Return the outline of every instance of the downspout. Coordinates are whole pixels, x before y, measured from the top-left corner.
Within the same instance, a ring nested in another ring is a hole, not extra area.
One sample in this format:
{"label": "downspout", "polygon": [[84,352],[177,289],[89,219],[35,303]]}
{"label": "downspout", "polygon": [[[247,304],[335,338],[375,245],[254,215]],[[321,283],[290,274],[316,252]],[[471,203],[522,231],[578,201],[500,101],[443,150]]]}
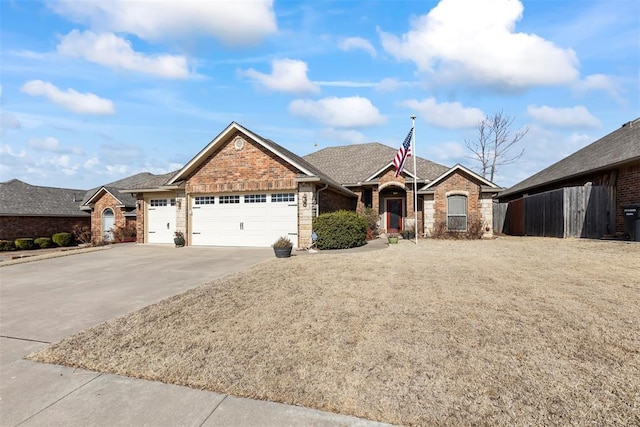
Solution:
{"label": "downspout", "polygon": [[329,184],[325,184],[325,185],[323,188],[319,189],[316,190],[315,198],[316,202],[316,217],[320,214],[319,209],[319,194],[320,192],[325,190],[328,188]]}

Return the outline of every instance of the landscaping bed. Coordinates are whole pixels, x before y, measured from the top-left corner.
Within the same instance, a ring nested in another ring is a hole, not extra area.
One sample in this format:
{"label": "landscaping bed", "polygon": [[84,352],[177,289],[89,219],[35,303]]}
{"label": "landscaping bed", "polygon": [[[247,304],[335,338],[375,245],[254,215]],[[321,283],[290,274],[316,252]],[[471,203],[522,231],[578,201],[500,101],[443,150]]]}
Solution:
{"label": "landscaping bed", "polygon": [[395,245],[383,251],[276,259],[229,278],[187,292],[72,336],[29,357],[33,360],[190,386],[234,395],[294,404],[397,424],[414,425],[640,425],[640,305],[639,244],[570,239],[502,238],[482,241],[424,241]]}

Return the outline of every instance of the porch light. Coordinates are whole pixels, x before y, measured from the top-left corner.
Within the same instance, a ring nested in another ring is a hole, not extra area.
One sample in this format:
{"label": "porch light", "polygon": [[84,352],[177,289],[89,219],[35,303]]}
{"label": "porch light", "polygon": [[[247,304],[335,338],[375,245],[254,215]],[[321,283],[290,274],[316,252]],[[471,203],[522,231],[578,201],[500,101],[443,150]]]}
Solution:
{"label": "porch light", "polygon": [[307,195],[305,194],[303,194],[302,199],[303,207],[307,207]]}

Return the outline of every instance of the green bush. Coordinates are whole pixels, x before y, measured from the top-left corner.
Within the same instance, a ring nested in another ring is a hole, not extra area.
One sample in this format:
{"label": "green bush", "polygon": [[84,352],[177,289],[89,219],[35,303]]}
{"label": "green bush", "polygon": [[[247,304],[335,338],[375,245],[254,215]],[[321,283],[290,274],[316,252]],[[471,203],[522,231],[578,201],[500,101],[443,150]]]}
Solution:
{"label": "green bush", "polygon": [[343,249],[361,246],[366,244],[367,228],[367,221],[364,217],[353,211],[342,210],[334,212],[322,214],[313,220],[313,231],[318,235],[317,244],[318,249]]}
{"label": "green bush", "polygon": [[45,237],[39,237],[41,238],[36,238],[34,241],[35,245],[42,249],[47,248],[55,247],[56,246],[53,242],[51,238]]}
{"label": "green bush", "polygon": [[73,234],[64,232],[62,233],[57,233],[52,236],[52,240],[56,245],[64,247],[71,246],[74,244],[74,239]]}
{"label": "green bush", "polygon": [[36,248],[36,246],[34,242],[34,239],[30,238],[19,238],[14,241],[14,242],[16,249],[21,250],[30,250]]}
{"label": "green bush", "polygon": [[0,251],[10,251],[15,249],[15,246],[13,241],[9,240],[0,240]]}

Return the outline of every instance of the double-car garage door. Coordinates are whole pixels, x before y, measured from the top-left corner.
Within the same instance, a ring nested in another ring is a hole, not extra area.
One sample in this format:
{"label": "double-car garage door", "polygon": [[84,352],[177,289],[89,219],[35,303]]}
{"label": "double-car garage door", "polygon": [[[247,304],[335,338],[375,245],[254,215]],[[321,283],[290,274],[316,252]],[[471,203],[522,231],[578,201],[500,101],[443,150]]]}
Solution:
{"label": "double-car garage door", "polygon": [[[281,236],[287,236],[295,243],[297,239],[297,207],[296,194],[292,192],[275,192],[273,193],[236,194],[200,194],[189,198],[191,245],[229,246],[245,246],[268,247]],[[172,243],[175,229],[176,215],[175,199],[151,199],[148,205],[148,243]]]}
{"label": "double-car garage door", "polygon": [[191,198],[191,245],[232,246],[270,246],[279,236],[287,236],[295,242],[297,234],[297,206],[295,193],[257,193],[253,194],[209,195],[199,195]]}

